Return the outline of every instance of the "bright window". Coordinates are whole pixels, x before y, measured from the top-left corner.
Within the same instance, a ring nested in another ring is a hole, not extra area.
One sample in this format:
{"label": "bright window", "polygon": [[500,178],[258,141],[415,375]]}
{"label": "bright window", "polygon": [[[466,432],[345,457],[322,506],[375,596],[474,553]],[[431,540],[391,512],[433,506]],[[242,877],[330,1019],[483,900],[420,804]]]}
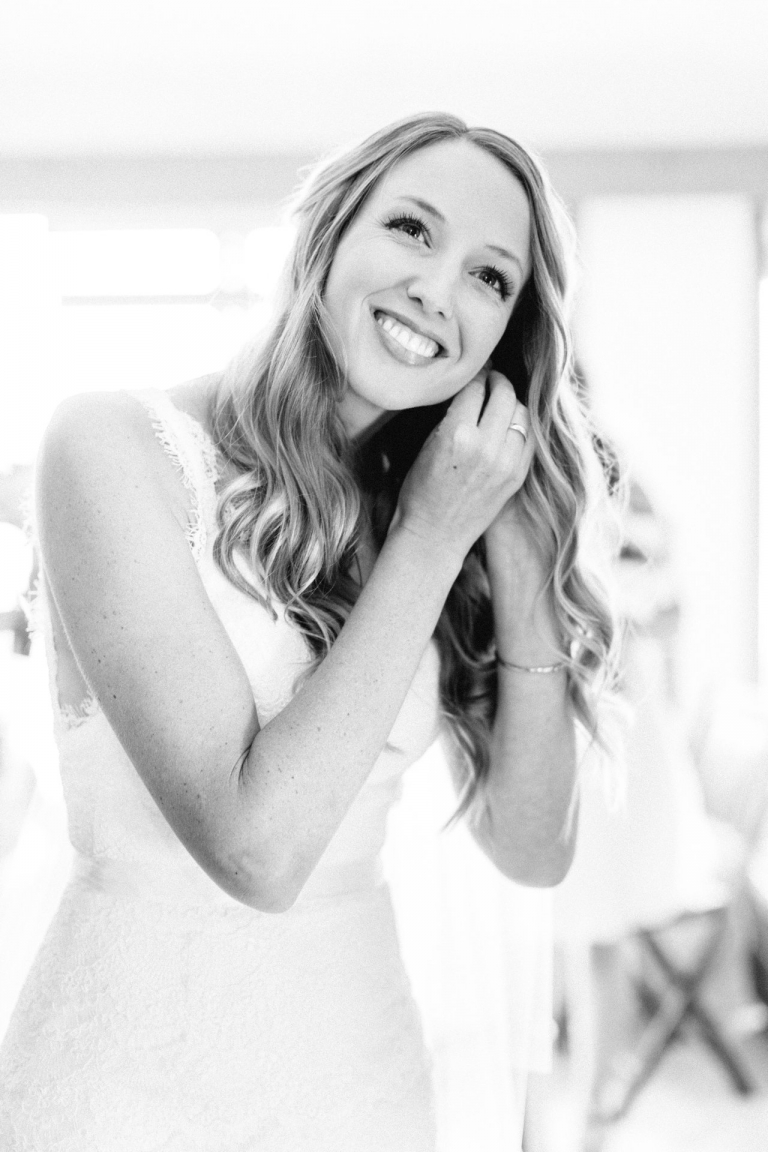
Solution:
{"label": "bright window", "polygon": [[65,297],[210,295],[217,289],[220,279],[220,243],[214,232],[204,229],[146,229],[111,231],[55,231],[50,235],[55,278],[61,295]]}
{"label": "bright window", "polygon": [[45,216],[0,215],[0,470],[33,461],[38,442],[55,406],[67,395],[87,391],[164,387],[220,368],[263,321],[270,292],[291,237],[286,229],[263,227],[244,237],[227,233],[225,245],[214,232],[206,229],[161,229],[50,231]]}
{"label": "bright window", "polygon": [[295,234],[295,229],[289,226],[269,226],[256,229],[249,233],[245,241],[244,258],[245,280],[250,291],[258,297],[265,298],[271,295],[279,278]]}

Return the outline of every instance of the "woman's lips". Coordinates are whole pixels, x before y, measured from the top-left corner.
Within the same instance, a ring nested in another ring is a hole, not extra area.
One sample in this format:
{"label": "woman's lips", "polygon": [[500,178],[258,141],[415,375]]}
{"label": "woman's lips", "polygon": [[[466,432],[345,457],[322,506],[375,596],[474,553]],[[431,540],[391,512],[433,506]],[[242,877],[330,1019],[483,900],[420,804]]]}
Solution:
{"label": "woman's lips", "polygon": [[413,365],[429,363],[441,353],[441,345],[435,341],[416,332],[401,321],[396,319],[383,310],[375,310],[374,319],[388,349],[406,363]]}

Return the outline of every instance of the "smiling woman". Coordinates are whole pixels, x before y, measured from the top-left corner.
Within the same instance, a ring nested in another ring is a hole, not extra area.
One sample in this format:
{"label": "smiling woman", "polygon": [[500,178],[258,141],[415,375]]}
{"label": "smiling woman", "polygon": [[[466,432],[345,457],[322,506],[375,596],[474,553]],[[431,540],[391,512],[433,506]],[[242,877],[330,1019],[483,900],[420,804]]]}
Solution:
{"label": "smiling woman", "polygon": [[37,610],[51,662],[56,727],[77,866],[25,988],[0,1055],[0,1145],[79,1152],[161,1147],[170,1152],[242,1147],[277,1152],[435,1152],[430,1064],[399,952],[389,893],[379,869],[386,819],[404,772],[442,732],[450,744],[457,811],[498,873],[537,888],[556,884],[569,868],[575,837],[574,717],[595,729],[595,692],[611,667],[613,630],[602,587],[588,565],[581,537],[587,511],[605,489],[592,441],[570,385],[564,240],[557,205],[535,160],[511,140],[444,115],[426,113],[391,126],[312,172],[296,203],[298,226],[273,327],[222,373],[162,391],[81,396],[61,406],[49,427],[38,464],[37,518],[43,575]]}

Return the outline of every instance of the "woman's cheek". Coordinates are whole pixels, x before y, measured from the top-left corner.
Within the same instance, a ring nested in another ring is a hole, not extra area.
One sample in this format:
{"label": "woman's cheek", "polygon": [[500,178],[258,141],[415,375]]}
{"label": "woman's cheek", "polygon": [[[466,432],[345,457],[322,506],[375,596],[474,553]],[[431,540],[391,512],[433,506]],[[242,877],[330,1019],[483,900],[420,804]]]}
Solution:
{"label": "woman's cheek", "polygon": [[505,330],[507,321],[500,324],[495,316],[491,321],[485,316],[476,316],[472,322],[472,326],[467,329],[469,335],[465,347],[470,353],[469,359],[474,367],[469,379],[473,377],[487,362],[501,339]]}

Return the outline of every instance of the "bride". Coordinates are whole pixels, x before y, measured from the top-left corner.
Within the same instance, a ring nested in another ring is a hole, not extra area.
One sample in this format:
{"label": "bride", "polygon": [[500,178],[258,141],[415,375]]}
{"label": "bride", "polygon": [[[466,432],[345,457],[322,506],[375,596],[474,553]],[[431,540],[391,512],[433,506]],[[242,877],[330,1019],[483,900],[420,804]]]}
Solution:
{"label": "bride", "polygon": [[444,730],[451,738],[458,812],[489,859],[505,875],[529,886],[554,886],[568,870],[575,838],[574,720],[594,730],[596,692],[612,659],[613,627],[604,592],[585,561],[582,525],[603,484],[587,426],[571,391],[562,215],[538,165],[519,145],[491,129],[469,129],[453,116],[425,113],[390,126],[311,172],[296,204],[297,231],[272,329],[222,373],[163,391],[81,395],[62,404],[46,433],[38,464],[36,506],[43,575],[37,609],[51,664],[56,730],[76,863],[63,900],[23,990],[0,1056],[0,1147],[66,1152],[435,1152],[432,1087],[421,1027],[400,958],[389,893],[379,871],[385,819],[404,772]]}

